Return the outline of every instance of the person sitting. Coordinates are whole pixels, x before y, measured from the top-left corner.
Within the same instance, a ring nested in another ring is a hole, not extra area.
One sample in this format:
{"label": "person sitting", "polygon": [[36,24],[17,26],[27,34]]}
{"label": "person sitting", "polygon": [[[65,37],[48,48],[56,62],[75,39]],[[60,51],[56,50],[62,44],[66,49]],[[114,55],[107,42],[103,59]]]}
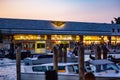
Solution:
{"label": "person sitting", "polygon": [[70,49],[67,54],[67,57],[75,57],[75,56]]}
{"label": "person sitting", "polygon": [[90,59],[95,60],[95,56],[94,58],[90,53],[89,57]]}

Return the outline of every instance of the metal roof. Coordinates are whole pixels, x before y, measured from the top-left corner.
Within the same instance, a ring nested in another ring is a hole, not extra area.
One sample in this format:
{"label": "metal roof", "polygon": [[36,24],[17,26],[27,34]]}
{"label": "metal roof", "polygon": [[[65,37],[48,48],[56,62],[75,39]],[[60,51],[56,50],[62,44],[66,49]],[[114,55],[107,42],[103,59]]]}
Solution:
{"label": "metal roof", "polygon": [[75,34],[88,35],[111,35],[111,32],[113,28],[117,29],[119,28],[120,30],[120,25],[113,24],[97,23],[93,23],[77,22],[65,22],[65,26],[63,28],[59,29],[55,28],[51,23],[53,21],[47,20],[36,20],[20,19],[16,19],[4,18],[0,18],[0,29],[1,29],[3,33],[19,34],[23,33],[24,34],[73,34],[77,35]]}

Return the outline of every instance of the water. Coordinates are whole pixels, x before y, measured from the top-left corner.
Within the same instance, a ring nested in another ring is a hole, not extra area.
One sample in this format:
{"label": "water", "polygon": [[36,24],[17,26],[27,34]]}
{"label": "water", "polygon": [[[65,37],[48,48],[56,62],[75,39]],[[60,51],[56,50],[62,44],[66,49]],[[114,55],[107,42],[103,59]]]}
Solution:
{"label": "water", "polygon": [[[5,58],[1,59],[0,60],[0,80],[16,80],[16,60],[12,60]],[[88,60],[89,60],[89,55],[85,55],[85,61]],[[23,66],[25,64],[21,63],[21,71],[24,71]],[[112,54],[113,56],[118,57],[118,55],[120,59],[120,54],[115,55],[117,54]]]}
{"label": "water", "polygon": [[16,75],[16,69],[14,65],[10,66],[4,66],[4,68],[2,67],[0,67],[0,74],[3,78],[4,76],[4,80],[17,80],[15,79]]}
{"label": "water", "polygon": [[[16,80],[16,60],[12,60],[5,58],[1,59],[0,60],[0,80]],[[25,64],[21,63],[21,70],[24,71],[23,66]],[[89,60],[89,57],[87,56],[85,56],[85,60]]]}
{"label": "water", "polygon": [[[0,60],[0,80],[16,80],[16,60],[12,60],[5,58],[1,59]],[[21,70],[23,70],[23,62],[21,65]]]}
{"label": "water", "polygon": [[0,80],[17,80],[15,79],[16,75],[16,70],[15,61],[13,61],[9,59],[4,58],[0,60]]}

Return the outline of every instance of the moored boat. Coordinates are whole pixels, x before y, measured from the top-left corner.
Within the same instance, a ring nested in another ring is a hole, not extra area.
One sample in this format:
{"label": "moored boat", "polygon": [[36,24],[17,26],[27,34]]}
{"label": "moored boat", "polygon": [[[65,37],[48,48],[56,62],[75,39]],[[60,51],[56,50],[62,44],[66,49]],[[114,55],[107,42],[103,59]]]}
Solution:
{"label": "moored boat", "polygon": [[[33,65],[25,66],[24,68],[24,72],[21,72],[21,80],[45,80],[45,75],[46,77],[45,73],[46,71],[53,70],[53,63],[47,63],[45,64],[37,65]],[[58,80],[78,80],[78,75],[76,71],[78,70],[78,63],[58,63],[58,72],[57,70],[58,74]]]}
{"label": "moored boat", "polygon": [[[30,58],[30,57],[24,59],[24,64],[27,65],[34,65],[48,63],[52,63],[53,61],[53,55],[41,55],[39,56]],[[72,57],[67,57],[67,62],[78,62],[78,57],[76,56]]]}
{"label": "moored boat", "polygon": [[118,65],[117,66],[114,62],[104,59],[102,60],[96,60],[88,61],[86,62],[88,67],[88,72],[90,72],[90,71],[94,73],[96,80],[120,80],[120,69]]}
{"label": "moored boat", "polygon": [[[91,61],[86,61],[85,64],[85,71],[88,72],[92,72],[94,75],[96,79],[97,80],[112,80],[110,79],[116,80],[120,80],[120,75],[119,71],[120,71],[119,67],[113,62],[106,60],[93,60]],[[34,65],[28,65],[27,67],[27,64],[24,68],[24,72],[21,72],[21,79],[24,80],[45,80],[46,75],[45,74],[46,71],[53,70],[53,63],[46,63],[48,64]],[[78,63],[58,63],[58,69],[57,73],[58,77],[58,80],[79,80],[78,73],[79,69],[78,71]]]}

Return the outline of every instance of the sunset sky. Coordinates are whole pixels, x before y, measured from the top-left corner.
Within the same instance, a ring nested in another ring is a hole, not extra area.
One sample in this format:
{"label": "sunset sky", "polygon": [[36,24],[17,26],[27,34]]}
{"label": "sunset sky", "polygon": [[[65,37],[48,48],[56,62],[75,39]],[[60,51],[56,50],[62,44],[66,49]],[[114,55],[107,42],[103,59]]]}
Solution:
{"label": "sunset sky", "polygon": [[106,23],[111,23],[111,19],[112,21],[114,17],[120,17],[120,0],[0,0],[0,18],[12,18],[29,19],[47,20],[50,20],[70,21],[85,22],[89,22]]}

